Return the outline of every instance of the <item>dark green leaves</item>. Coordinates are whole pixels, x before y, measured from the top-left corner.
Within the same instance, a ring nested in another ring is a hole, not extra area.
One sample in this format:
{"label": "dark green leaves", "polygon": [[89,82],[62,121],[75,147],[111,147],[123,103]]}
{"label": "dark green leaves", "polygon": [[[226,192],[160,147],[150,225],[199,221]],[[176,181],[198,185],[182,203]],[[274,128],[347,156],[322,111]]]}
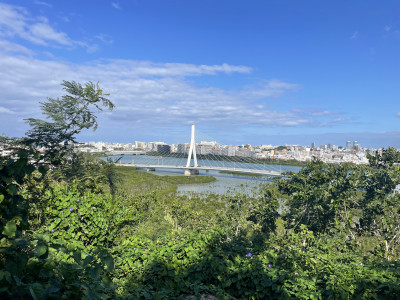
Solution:
{"label": "dark green leaves", "polygon": [[14,221],[11,221],[7,222],[4,228],[3,233],[5,235],[9,237],[14,237],[17,229],[17,227]]}
{"label": "dark green leaves", "polygon": [[279,190],[290,198],[287,202],[288,213],[287,218],[288,222],[293,226],[304,224],[314,231],[323,232],[332,226],[339,219],[346,227],[351,217],[349,211],[356,206],[355,196],[358,189],[364,185],[362,179],[364,172],[356,166],[346,164],[342,165],[329,165],[319,161],[313,161],[297,173],[288,173],[289,179],[279,181]]}
{"label": "dark green leaves", "polygon": [[47,253],[48,248],[47,244],[43,241],[41,240],[40,239],[37,243],[35,250],[35,252],[38,257],[42,257],[43,256]]}
{"label": "dark green leaves", "polygon": [[114,261],[112,256],[107,253],[108,254],[105,254],[101,255],[101,259],[104,264],[107,268],[108,271],[112,272],[114,269]]}

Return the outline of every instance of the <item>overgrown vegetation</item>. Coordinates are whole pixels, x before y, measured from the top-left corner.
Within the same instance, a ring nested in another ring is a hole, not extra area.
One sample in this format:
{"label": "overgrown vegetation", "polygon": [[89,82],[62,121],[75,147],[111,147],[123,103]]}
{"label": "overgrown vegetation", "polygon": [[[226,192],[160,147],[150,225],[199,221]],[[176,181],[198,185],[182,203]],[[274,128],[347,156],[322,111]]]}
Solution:
{"label": "overgrown vegetation", "polygon": [[[318,161],[311,162],[298,173],[287,173],[287,178],[274,183],[266,184],[260,196],[252,198],[242,194],[181,197],[175,193],[176,185],[188,180],[177,177],[160,177],[126,168],[121,168],[86,155],[73,152],[69,146],[79,131],[95,125],[93,108],[102,103],[112,108],[99,87],[89,83],[85,85],[63,82],[68,95],[63,97],[69,105],[62,108],[64,101],[50,101],[41,105],[50,121],[28,121],[33,127],[26,139],[1,139],[16,147],[13,157],[0,157],[0,298],[6,299],[183,299],[187,296],[213,295],[220,299],[395,299],[400,296],[400,196],[392,192],[399,181],[400,153],[391,147],[369,157],[369,166],[328,165]],[[47,145],[42,153],[37,147]]]}

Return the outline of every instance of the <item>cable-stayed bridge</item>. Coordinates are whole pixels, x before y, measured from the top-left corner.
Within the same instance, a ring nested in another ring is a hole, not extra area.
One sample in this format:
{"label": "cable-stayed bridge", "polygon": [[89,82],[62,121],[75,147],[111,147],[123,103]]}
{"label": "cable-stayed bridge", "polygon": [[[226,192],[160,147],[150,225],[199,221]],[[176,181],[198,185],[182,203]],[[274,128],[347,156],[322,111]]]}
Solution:
{"label": "cable-stayed bridge", "polygon": [[210,166],[204,166],[190,167],[175,165],[148,165],[144,164],[122,163],[117,163],[117,165],[122,166],[129,166],[138,168],[142,168],[150,170],[153,170],[157,168],[172,169],[181,169],[185,170],[185,175],[194,175],[198,174],[198,170],[211,170],[231,172],[243,173],[263,175],[278,176],[282,176],[282,173],[278,171],[267,170],[247,169],[243,168]]}
{"label": "cable-stayed bridge", "polygon": [[253,157],[253,152],[247,148],[243,148],[239,149],[238,146],[222,146],[216,142],[206,142],[196,143],[195,126],[192,124],[190,143],[177,145],[177,149],[173,152],[171,152],[170,146],[164,143],[158,143],[155,148],[146,151],[144,155],[135,155],[127,157],[122,157],[116,165],[128,166],[150,170],[161,169],[183,169],[185,175],[195,175],[199,174],[199,170],[212,170],[226,172],[255,174],[273,176],[282,176],[282,167],[265,163],[265,160]]}

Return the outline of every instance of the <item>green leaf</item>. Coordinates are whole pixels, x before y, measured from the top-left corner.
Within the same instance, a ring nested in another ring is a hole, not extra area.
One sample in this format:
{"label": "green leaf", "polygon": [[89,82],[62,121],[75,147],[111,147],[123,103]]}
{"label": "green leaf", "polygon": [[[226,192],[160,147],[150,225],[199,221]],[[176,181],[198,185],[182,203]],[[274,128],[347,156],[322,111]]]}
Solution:
{"label": "green leaf", "polygon": [[14,221],[9,221],[5,226],[3,231],[3,235],[4,234],[9,237],[14,237],[15,235],[16,229],[17,229],[16,225]]}
{"label": "green leaf", "polygon": [[54,286],[51,286],[45,290],[44,293],[46,295],[50,295],[50,294],[58,292],[60,290],[59,288]]}
{"label": "green leaf", "polygon": [[8,194],[12,196],[16,195],[18,193],[18,189],[14,184],[10,184],[7,189]]}
{"label": "green leaf", "polygon": [[43,292],[44,290],[43,286],[39,283],[32,283],[29,288],[31,295],[35,300],[39,300],[42,299]]}
{"label": "green leaf", "polygon": [[102,260],[103,262],[107,267],[108,271],[113,271],[114,269],[114,261],[112,256],[110,255],[105,256]]}
{"label": "green leaf", "polygon": [[38,243],[37,243],[35,251],[38,257],[40,257],[47,253],[48,248],[46,244],[42,241],[38,241]]}
{"label": "green leaf", "polygon": [[74,260],[79,264],[80,264],[82,259],[81,256],[81,251],[74,251],[73,254]]}
{"label": "green leaf", "polygon": [[6,273],[4,270],[0,270],[0,281],[3,279]]}
{"label": "green leaf", "polygon": [[47,174],[46,173],[49,169],[49,167],[47,166],[39,166],[38,171],[39,169],[39,172],[43,175]]}
{"label": "green leaf", "polygon": [[26,254],[19,252],[18,254],[13,257],[13,259],[8,259],[5,264],[5,270],[11,273],[12,274],[20,274],[24,269],[25,268],[28,261],[28,257]]}

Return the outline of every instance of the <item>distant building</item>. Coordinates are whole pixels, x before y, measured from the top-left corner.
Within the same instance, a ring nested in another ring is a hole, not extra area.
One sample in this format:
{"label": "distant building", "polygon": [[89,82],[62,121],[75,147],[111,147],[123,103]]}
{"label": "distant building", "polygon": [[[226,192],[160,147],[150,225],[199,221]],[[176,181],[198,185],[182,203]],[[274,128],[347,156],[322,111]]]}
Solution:
{"label": "distant building", "polygon": [[240,148],[235,152],[235,156],[242,157],[252,157],[252,151],[249,149],[242,147]]}
{"label": "distant building", "polygon": [[351,141],[347,141],[346,144],[346,149],[349,150],[351,149]]}
{"label": "distant building", "polygon": [[206,144],[198,144],[200,145],[196,145],[196,151],[198,154],[205,155],[212,153],[213,147],[212,145]]}
{"label": "distant building", "polygon": [[162,142],[148,142],[146,146],[146,150],[149,151],[158,151],[158,145],[167,145],[166,143]]}
{"label": "distant building", "polygon": [[144,149],[146,148],[146,144],[148,143],[137,141],[135,141],[135,148],[140,149]]}
{"label": "distant building", "polygon": [[237,146],[224,146],[220,149],[213,152],[217,155],[230,156],[235,156],[236,152],[238,148]]}
{"label": "distant building", "polygon": [[270,150],[275,148],[275,146],[271,145],[260,145],[260,149],[266,150]]}
{"label": "distant building", "polygon": [[170,145],[164,144],[158,144],[157,147],[157,152],[161,154],[169,154],[171,151],[171,149]]}
{"label": "distant building", "polygon": [[175,152],[179,153],[183,153],[182,154],[187,152],[186,149],[187,148],[186,144],[178,144],[177,147],[177,151]]}

